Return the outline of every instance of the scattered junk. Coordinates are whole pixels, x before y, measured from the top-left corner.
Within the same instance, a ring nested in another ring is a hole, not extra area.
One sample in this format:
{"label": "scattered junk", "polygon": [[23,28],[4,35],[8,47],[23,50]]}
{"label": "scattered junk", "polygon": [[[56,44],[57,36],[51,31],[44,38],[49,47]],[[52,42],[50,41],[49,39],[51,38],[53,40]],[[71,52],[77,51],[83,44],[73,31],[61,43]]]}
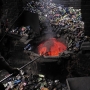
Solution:
{"label": "scattered junk", "polygon": [[39,75],[34,75],[30,77],[26,75],[25,77],[25,74],[23,78],[23,76],[19,76],[19,75],[15,78],[8,78],[11,79],[7,81],[9,82],[5,84],[4,85],[6,89],[7,90],[11,89],[12,90],[62,90],[62,88],[66,88],[65,90],[67,90],[67,88],[65,85],[65,87],[61,84],[59,80],[54,80],[46,79],[44,75],[38,74]]}

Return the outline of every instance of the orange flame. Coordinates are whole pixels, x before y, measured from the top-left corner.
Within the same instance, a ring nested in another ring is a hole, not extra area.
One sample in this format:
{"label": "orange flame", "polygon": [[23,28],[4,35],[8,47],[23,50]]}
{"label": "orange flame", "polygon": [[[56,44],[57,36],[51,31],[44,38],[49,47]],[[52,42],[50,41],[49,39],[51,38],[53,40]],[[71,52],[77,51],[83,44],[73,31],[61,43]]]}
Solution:
{"label": "orange flame", "polygon": [[47,48],[46,47],[42,47],[44,48],[41,48],[40,53],[40,55],[42,55],[46,53],[47,52]]}
{"label": "orange flame", "polygon": [[43,43],[41,43],[38,47],[38,53],[41,55],[45,53],[46,56],[57,56],[61,53],[67,49],[67,47],[62,43],[56,40],[56,38],[52,38],[48,40]]}

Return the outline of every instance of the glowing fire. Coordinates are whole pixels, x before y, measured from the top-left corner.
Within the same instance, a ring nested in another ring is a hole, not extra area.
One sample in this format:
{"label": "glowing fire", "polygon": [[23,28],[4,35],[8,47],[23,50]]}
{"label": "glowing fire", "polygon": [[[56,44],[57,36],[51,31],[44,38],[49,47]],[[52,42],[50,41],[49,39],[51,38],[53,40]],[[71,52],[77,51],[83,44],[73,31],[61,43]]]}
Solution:
{"label": "glowing fire", "polygon": [[52,38],[42,43],[38,46],[38,53],[41,55],[45,53],[46,56],[57,56],[61,53],[67,49],[67,48],[64,44],[57,40],[55,39],[57,38]]}

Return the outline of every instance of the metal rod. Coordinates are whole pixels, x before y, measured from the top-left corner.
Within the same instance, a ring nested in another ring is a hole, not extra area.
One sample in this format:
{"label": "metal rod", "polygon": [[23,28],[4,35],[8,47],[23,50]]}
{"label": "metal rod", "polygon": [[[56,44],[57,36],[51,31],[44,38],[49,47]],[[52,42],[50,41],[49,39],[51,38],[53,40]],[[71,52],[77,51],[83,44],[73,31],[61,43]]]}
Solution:
{"label": "metal rod", "polygon": [[29,62],[20,68],[19,70],[23,69],[25,67],[35,61],[43,55],[40,56],[33,60]]}
{"label": "metal rod", "polygon": [[13,75],[14,74],[11,74],[1,80],[0,79],[0,83],[4,81]]}
{"label": "metal rod", "polygon": [[[40,56],[29,62],[24,65],[20,68],[18,69],[20,70],[27,66],[28,65],[32,63],[44,55],[44,54]],[[4,81],[13,75],[13,73],[11,74],[10,75],[6,77],[1,80],[0,79],[0,83]]]}

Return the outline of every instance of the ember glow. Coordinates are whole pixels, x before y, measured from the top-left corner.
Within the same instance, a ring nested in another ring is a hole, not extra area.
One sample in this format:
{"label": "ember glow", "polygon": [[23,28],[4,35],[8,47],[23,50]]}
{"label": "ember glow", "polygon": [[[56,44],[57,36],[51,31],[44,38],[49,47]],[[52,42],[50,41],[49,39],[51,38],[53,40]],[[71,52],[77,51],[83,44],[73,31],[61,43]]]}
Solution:
{"label": "ember glow", "polygon": [[55,39],[57,38],[50,38],[50,39],[42,43],[38,46],[38,53],[41,55],[45,53],[45,56],[57,56],[61,53],[67,49],[67,47],[62,43],[59,41]]}

